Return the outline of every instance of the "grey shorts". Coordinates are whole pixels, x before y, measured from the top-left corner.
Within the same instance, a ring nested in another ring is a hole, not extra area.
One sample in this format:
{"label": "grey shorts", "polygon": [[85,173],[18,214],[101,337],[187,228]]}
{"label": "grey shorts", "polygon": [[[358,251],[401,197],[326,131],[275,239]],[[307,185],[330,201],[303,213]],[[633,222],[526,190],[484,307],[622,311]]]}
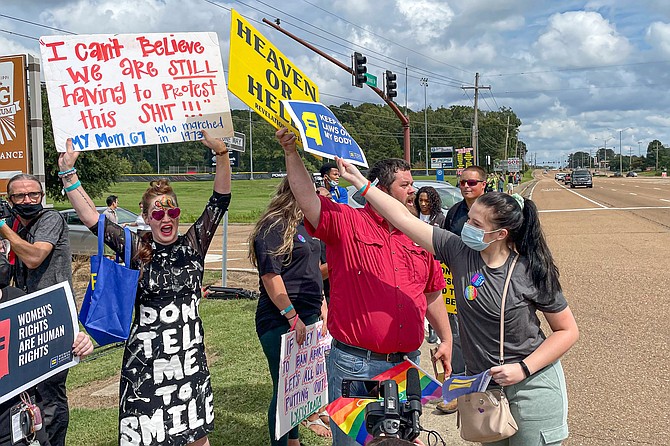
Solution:
{"label": "grey shorts", "polygon": [[568,436],[567,414],[568,410],[568,400],[564,374],[560,361],[556,361],[518,384],[505,387],[505,393],[510,403],[511,412],[518,425],[519,429],[515,435],[503,441],[486,444],[500,446],[533,446],[560,445]]}

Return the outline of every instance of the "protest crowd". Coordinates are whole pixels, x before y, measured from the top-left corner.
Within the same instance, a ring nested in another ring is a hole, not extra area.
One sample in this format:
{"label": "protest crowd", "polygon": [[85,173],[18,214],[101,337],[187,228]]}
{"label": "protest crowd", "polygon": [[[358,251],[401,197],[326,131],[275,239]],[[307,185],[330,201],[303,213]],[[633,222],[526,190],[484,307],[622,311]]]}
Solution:
{"label": "protest crowd", "polygon": [[[299,423],[338,446],[365,444],[421,444],[414,434],[402,439],[373,438],[362,426],[352,427],[349,397],[362,391],[363,380],[395,379],[398,370],[421,367],[420,397],[443,398],[437,409],[449,414],[458,411],[462,424],[469,422],[468,387],[457,395],[443,392],[441,381],[487,379],[482,389],[506,402],[515,431],[477,441],[496,445],[559,444],[568,437],[566,384],[559,358],[578,340],[579,331],[562,291],[557,268],[543,236],[535,203],[512,192],[519,178],[508,177],[508,193],[503,192],[505,178],[473,165],[460,172],[458,184],[464,199],[444,215],[435,188],[415,190],[409,163],[396,157],[375,162],[364,177],[355,165],[367,166],[363,152],[350,150],[355,143],[341,125],[336,137],[317,136],[322,144],[330,143],[334,162],[323,165],[316,185],[296,146],[323,123],[293,118],[293,128],[287,113],[318,116],[304,104],[289,104],[268,114],[276,125],[277,150],[283,150],[287,174],[249,235],[249,259],[258,272],[260,297],[254,319],[260,347],[266,358],[273,387],[267,415],[268,442],[273,445],[300,446]],[[136,233],[117,223],[118,197],[110,195],[100,216],[76,169],[85,144],[101,139],[56,134],[59,155],[57,168],[63,191],[82,223],[123,261],[119,263],[101,254],[79,316],[87,333],[79,330],[74,303],[68,227],[61,213],[44,207],[44,188],[38,177],[18,174],[7,182],[7,207],[0,220],[0,309],[15,308],[19,328],[0,325],[0,385],[4,374],[18,380],[15,369],[19,353],[60,343],[61,353],[44,355],[47,378],[33,377],[17,383],[0,402],[0,445],[64,445],[70,416],[65,383],[69,367],[115,336],[125,342],[119,385],[119,445],[209,445],[215,423],[214,400],[200,313],[205,256],[218,226],[233,201],[230,154],[218,131],[233,124],[228,117],[202,118],[197,131],[182,132],[174,138],[199,139],[216,160],[213,190],[196,222],[182,235],[178,231],[181,211],[177,194],[167,179],[153,180],[139,199],[142,231]],[[176,36],[164,41],[139,40],[145,56],[164,57],[172,51],[208,58],[206,48]],[[264,51],[255,30],[234,16],[237,43],[256,53]],[[353,185],[368,203],[358,210],[347,205],[347,190],[338,185],[341,177]],[[173,108],[144,104],[140,121],[167,119]],[[45,40],[43,49],[56,63],[66,59],[63,40]],[[457,314],[444,304],[445,270],[451,275]],[[123,308],[128,315],[121,334],[105,328]],[[430,358],[419,357],[428,326],[435,346]],[[37,308],[17,310],[51,295],[61,297]],[[536,311],[542,312],[553,332],[547,336],[542,332]],[[115,37],[109,59],[120,56],[125,47]],[[209,79],[203,92],[215,97],[221,86]],[[261,84],[252,82],[243,87],[250,96],[260,95]],[[296,390],[309,373],[312,391]],[[305,77],[306,93],[316,103],[316,91]],[[93,324],[95,310],[105,313],[103,326]],[[145,132],[132,132],[134,142],[144,143]],[[424,376],[432,366],[442,371],[439,377]],[[51,333],[47,341],[32,335],[41,331]],[[207,58],[211,73],[223,68]],[[340,123],[334,118],[322,119],[332,128]],[[79,97],[62,89],[66,101]],[[275,101],[266,96],[265,104],[270,110]],[[231,92],[236,69],[231,65]],[[171,94],[187,91],[175,86]],[[290,362],[283,355],[298,355]]]}

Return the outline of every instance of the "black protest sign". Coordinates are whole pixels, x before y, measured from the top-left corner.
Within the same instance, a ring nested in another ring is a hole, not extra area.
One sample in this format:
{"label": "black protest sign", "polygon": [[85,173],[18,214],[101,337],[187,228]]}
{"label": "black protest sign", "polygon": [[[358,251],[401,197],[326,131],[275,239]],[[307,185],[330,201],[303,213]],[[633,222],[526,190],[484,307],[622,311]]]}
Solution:
{"label": "black protest sign", "polygon": [[46,289],[0,304],[0,403],[5,401],[51,376],[79,362],[71,353],[74,340],[79,331],[74,300],[68,282],[63,282]]}

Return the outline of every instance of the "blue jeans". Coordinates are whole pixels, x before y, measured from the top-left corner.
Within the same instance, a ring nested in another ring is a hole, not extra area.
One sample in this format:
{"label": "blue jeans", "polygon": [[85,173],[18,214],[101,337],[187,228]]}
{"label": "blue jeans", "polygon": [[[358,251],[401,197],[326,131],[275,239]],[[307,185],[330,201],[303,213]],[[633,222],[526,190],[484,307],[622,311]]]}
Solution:
{"label": "blue jeans", "polygon": [[[341,396],[341,385],[343,379],[371,379],[400,363],[393,363],[377,360],[373,360],[349,354],[341,350],[336,347],[332,347],[326,361],[327,365],[329,402],[332,402]],[[333,439],[333,445],[342,446],[359,446],[357,442],[346,434],[332,421],[331,428]],[[420,354],[418,351],[407,358],[419,365],[420,358]]]}

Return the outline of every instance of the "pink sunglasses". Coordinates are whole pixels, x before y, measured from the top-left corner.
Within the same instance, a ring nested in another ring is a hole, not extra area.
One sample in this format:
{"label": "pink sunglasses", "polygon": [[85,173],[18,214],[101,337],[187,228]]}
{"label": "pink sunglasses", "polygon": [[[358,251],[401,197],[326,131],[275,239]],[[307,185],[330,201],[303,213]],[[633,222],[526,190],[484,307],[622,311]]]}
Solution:
{"label": "pink sunglasses", "polygon": [[[163,219],[166,213],[166,211],[162,209],[157,209],[152,212],[151,215],[152,218],[159,221]],[[177,208],[171,208],[167,210],[167,214],[170,218],[175,219],[179,217],[181,212],[179,207],[175,207]]]}

